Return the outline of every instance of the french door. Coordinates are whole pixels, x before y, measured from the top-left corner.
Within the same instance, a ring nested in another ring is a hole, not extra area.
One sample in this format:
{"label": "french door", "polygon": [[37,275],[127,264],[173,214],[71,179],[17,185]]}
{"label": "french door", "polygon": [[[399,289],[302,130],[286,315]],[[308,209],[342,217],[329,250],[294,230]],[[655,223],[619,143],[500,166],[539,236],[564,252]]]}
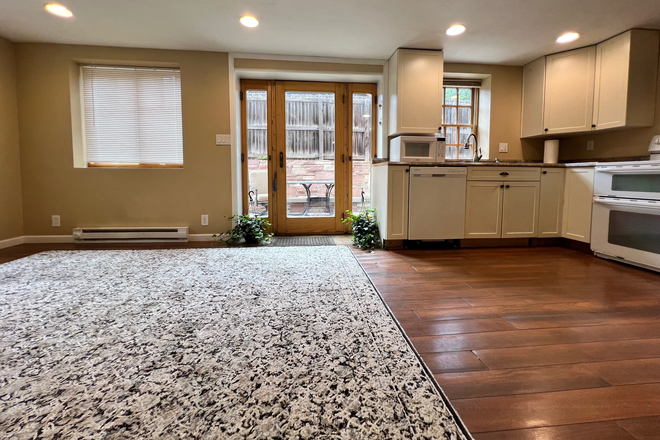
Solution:
{"label": "french door", "polygon": [[342,221],[345,211],[368,208],[371,159],[373,155],[374,110],[375,84],[357,84],[243,80],[241,89],[242,117],[243,204],[245,213],[268,218],[276,234],[317,234],[346,232],[346,228]]}

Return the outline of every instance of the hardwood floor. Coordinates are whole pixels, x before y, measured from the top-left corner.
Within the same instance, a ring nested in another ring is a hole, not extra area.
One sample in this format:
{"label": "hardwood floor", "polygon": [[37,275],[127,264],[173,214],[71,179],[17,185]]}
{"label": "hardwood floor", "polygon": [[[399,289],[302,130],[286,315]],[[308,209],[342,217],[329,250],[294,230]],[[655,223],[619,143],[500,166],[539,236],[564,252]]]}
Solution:
{"label": "hardwood floor", "polygon": [[[660,274],[623,265],[564,248],[490,248],[486,249],[403,251],[378,251],[372,254],[355,250],[356,255],[466,424],[477,440],[641,440],[660,439]],[[28,244],[0,250],[0,263],[50,249],[92,249],[90,245],[58,244]],[[98,249],[208,247],[211,243],[188,243],[184,244],[96,245]]]}
{"label": "hardwood floor", "polygon": [[490,248],[485,249],[355,252],[362,264],[476,440],[639,440],[660,439],[660,274],[623,265],[564,248]]}

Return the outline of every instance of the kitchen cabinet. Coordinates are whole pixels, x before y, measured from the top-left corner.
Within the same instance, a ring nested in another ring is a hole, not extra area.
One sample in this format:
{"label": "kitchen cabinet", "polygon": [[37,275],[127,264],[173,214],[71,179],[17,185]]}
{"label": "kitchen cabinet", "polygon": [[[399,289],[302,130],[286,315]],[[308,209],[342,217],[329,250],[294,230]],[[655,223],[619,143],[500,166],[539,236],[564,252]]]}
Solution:
{"label": "kitchen cabinet", "polygon": [[388,62],[389,106],[389,134],[402,133],[437,133],[441,125],[442,117],[443,75],[443,51],[399,49],[392,56]]}
{"label": "kitchen cabinet", "polygon": [[544,132],[543,118],[545,86],[545,66],[546,60],[544,56],[523,67],[523,92],[522,103],[521,126],[521,137],[528,137],[540,135]]}
{"label": "kitchen cabinet", "polygon": [[565,169],[561,168],[544,168],[541,170],[540,183],[540,194],[538,224],[538,237],[561,237],[562,233],[562,216],[565,178]]}
{"label": "kitchen cabinet", "polygon": [[502,218],[503,182],[483,181],[468,181],[466,193],[466,217],[465,238],[501,238],[502,234]]}
{"label": "kitchen cabinet", "polygon": [[376,211],[376,218],[379,225],[381,238],[385,240],[406,240],[408,236],[409,166],[391,166],[385,164],[372,165],[372,206]]}
{"label": "kitchen cabinet", "polygon": [[596,62],[593,125],[595,130],[623,127],[653,126],[654,118],[658,57],[659,31],[635,29],[626,32],[597,45],[596,50]]}
{"label": "kitchen cabinet", "polygon": [[593,109],[596,48],[592,46],[585,48],[564,52],[546,57],[546,75],[544,107],[544,134],[575,133],[591,130]]}
{"label": "kitchen cabinet", "polygon": [[653,126],[655,109],[660,31],[652,30],[632,29],[597,45],[546,56],[523,66],[523,95],[521,115],[521,137],[528,137],[627,127]]}
{"label": "kitchen cabinet", "polygon": [[590,242],[593,195],[594,167],[577,167],[566,169],[563,212],[562,237],[588,243]]}
{"label": "kitchen cabinet", "polygon": [[540,168],[534,167],[507,168],[503,167],[469,167],[466,197],[466,226],[465,234],[466,238],[506,238],[533,237],[537,236],[539,203],[540,197]]}
{"label": "kitchen cabinet", "polygon": [[536,237],[537,235],[540,182],[508,182],[504,184],[503,192],[502,225],[502,238]]}

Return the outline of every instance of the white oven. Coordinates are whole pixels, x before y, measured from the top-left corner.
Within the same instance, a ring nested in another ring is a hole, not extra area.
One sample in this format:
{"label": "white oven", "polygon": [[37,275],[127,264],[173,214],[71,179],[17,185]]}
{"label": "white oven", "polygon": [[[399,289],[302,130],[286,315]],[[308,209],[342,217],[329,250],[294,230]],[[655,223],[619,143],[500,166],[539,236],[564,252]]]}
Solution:
{"label": "white oven", "polygon": [[660,161],[646,161],[609,164],[596,167],[592,223],[591,246],[596,255],[660,271]]}
{"label": "white oven", "polygon": [[431,135],[403,135],[395,137],[390,140],[390,161],[395,162],[422,163],[445,162],[445,139]]}
{"label": "white oven", "polygon": [[594,195],[600,196],[647,199],[660,199],[660,161],[642,161],[638,162],[623,162],[596,166],[595,170],[594,191]]}

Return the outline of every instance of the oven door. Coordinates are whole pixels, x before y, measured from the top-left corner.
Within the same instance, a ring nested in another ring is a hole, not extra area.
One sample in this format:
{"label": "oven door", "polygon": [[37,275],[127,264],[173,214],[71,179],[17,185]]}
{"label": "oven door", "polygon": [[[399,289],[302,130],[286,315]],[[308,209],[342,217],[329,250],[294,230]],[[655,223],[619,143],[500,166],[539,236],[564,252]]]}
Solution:
{"label": "oven door", "polygon": [[592,224],[591,247],[594,252],[635,264],[660,270],[660,201],[601,197],[596,196],[594,199]]}
{"label": "oven door", "polygon": [[610,165],[597,166],[596,169],[594,184],[594,194],[598,196],[607,196],[621,198],[660,199],[660,164],[656,163],[652,164],[617,166]]}

